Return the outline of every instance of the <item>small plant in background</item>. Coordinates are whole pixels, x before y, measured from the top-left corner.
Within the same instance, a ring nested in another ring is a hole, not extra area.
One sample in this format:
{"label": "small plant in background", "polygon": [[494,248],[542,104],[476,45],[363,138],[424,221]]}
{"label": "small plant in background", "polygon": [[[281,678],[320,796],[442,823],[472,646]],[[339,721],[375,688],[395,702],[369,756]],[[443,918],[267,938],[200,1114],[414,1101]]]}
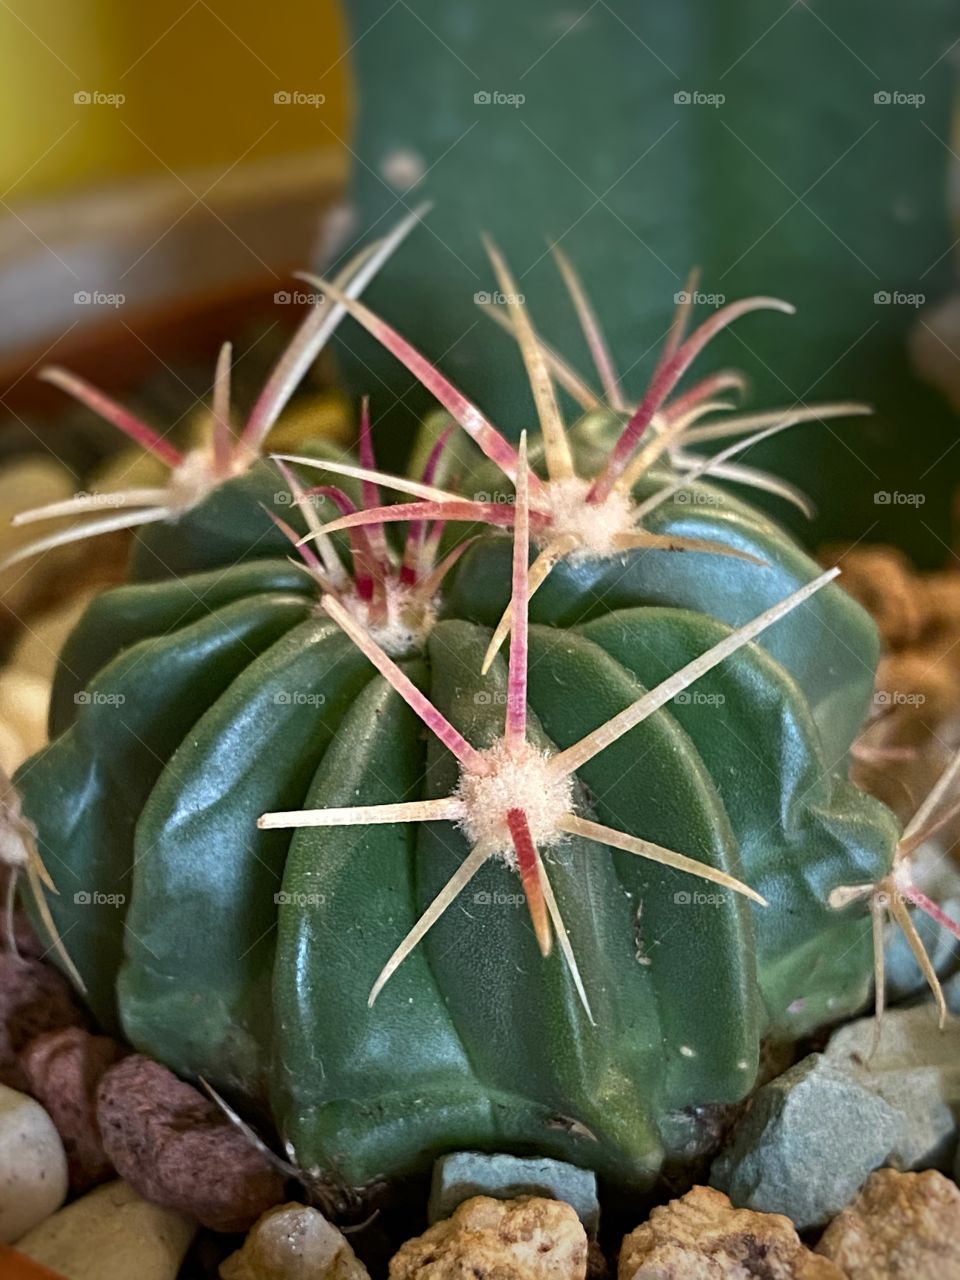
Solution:
{"label": "small plant in background", "polygon": [[[171,470],[165,486],[121,488],[110,492],[85,494],[20,513],[12,522],[17,525],[92,516],[23,545],[1,565],[2,569],[54,548],[119,529],[138,529],[149,524],[183,522],[199,543],[215,539],[219,522],[229,550],[235,541],[256,547],[258,529],[249,527],[248,502],[241,497],[240,510],[247,525],[238,535],[232,527],[237,517],[232,509],[215,510],[207,523],[203,519],[203,508],[222,488],[253,473],[249,485],[257,498],[263,489],[260,463],[264,442],[299,384],[346,314],[340,302],[324,302],[310,309],[271,373],[241,429],[234,426],[230,395],[232,346],[226,342],[221,349],[214,380],[209,440],[184,452],[134,414],[79,376],[55,366],[42,371],[39,378],[67,392]],[[368,246],[340,274],[337,284],[353,297],[366,287],[423,217],[426,205],[409,214],[387,237]],[[195,547],[192,561],[173,554],[165,567],[171,571],[201,567],[217,561],[217,546]],[[269,545],[258,554],[276,553]],[[149,576],[156,576],[156,566],[148,567]],[[158,546],[161,553],[168,540],[160,540]],[[236,555],[223,555],[227,562]]]}
{"label": "small plant in background", "polygon": [[854,902],[866,900],[870,907],[873,928],[876,1024],[876,1036],[880,1037],[886,1000],[885,955],[885,921],[888,916],[902,931],[937,1004],[939,1023],[942,1030],[947,1018],[947,1006],[940,980],[921,937],[910,915],[909,907],[915,907],[960,941],[960,921],[954,920],[912,881],[911,864],[920,849],[952,824],[960,811],[960,800],[949,795],[960,774],[960,753],[957,753],[908,823],[897,845],[892,869],[883,879],[873,884],[840,886],[831,893],[830,904],[839,910]]}
{"label": "small plant in background", "polygon": [[45,891],[56,895],[56,887],[37,849],[35,826],[23,816],[21,796],[8,776],[0,769],[0,884],[3,888],[2,917],[2,940],[7,951],[15,956],[18,950],[15,932],[15,909],[20,876],[26,877],[30,900],[59,963],[81,993],[85,994],[85,984],[60,936],[49,908]]}

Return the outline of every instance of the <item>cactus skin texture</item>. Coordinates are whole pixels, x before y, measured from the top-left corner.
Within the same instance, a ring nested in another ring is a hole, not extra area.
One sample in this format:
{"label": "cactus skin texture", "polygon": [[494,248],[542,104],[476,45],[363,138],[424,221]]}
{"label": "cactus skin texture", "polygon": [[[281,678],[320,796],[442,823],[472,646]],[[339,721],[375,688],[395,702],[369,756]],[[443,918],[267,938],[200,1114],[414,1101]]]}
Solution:
{"label": "cactus skin texture", "polygon": [[[467,855],[466,837],[449,822],[260,831],[256,818],[268,810],[381,804],[450,795],[458,765],[335,623],[318,610],[314,580],[284,559],[262,559],[217,572],[119,588],[95,600],[68,644],[53,706],[54,742],[22,768],[17,782],[61,895],[49,902],[100,1019],[181,1074],[205,1078],[232,1098],[269,1109],[300,1166],[341,1187],[357,1188],[423,1170],[440,1151],[465,1147],[545,1153],[593,1168],[622,1187],[649,1186],[684,1131],[686,1109],[741,1100],[754,1087],[763,1038],[793,1038],[859,1007],[870,991],[871,927],[865,905],[834,911],[826,902],[836,886],[878,882],[889,870],[899,832],[891,813],[844,781],[844,756],[862,721],[877,648],[871,623],[855,604],[831,585],[581,767],[575,781],[578,812],[742,878],[770,901],[765,909],[689,875],[575,837],[543,854],[594,1013],[592,1026],[559,954],[540,956],[514,870],[490,860],[368,1008],[367,997],[387,958]],[[699,553],[629,552],[606,580],[561,564],[535,598],[529,664],[530,740],[548,750],[569,747],[766,605],[816,576],[815,566],[770,522],[693,484],[703,498],[660,516],[746,547],[774,568]],[[399,657],[404,671],[469,742],[482,749],[502,735],[508,675],[503,654],[479,674],[506,593],[508,537],[487,533],[465,553],[444,589],[440,617],[423,646]]]}
{"label": "cactus skin texture", "polygon": [[[577,625],[612,610],[641,605],[692,609],[737,627],[815,576],[816,565],[772,517],[718,487],[702,482],[687,486],[644,521],[650,533],[709,540],[764,560],[763,566],[726,556],[649,549],[605,560],[560,561],[531,600],[531,619],[554,625]],[[843,760],[869,713],[880,641],[871,617],[837,585],[830,585],[809,602],[803,618],[787,618],[758,641],[797,681],[819,728],[828,762],[834,767]],[[509,599],[510,537],[494,533],[468,549],[451,585],[449,607],[454,613],[490,627],[498,622]],[[622,417],[596,412],[584,417],[567,432],[579,474],[592,475],[623,429]],[[483,494],[495,502],[511,502],[512,486],[477,452],[459,482],[464,494]],[[641,501],[664,484],[668,474],[659,469],[643,477],[632,492]],[[531,465],[544,474],[542,459],[531,449]],[[476,531],[458,529],[458,538]]]}

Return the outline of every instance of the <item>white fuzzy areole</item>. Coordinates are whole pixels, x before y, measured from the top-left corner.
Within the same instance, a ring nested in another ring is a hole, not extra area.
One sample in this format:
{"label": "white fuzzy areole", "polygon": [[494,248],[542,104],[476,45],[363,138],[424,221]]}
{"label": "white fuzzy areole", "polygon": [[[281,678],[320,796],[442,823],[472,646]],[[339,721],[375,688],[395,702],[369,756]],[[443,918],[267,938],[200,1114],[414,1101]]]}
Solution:
{"label": "white fuzzy areole", "polygon": [[629,493],[614,489],[602,503],[587,502],[587,495],[593,482],[579,477],[549,482],[548,488],[551,522],[549,527],[551,538],[572,535],[576,540],[576,545],[568,558],[606,558],[621,553],[615,544],[616,536],[635,532],[637,524],[635,513],[636,508]]}
{"label": "white fuzzy areole", "polygon": [[488,767],[487,773],[464,770],[456,794],[463,803],[465,812],[460,824],[472,845],[486,844],[494,854],[515,868],[516,857],[507,821],[507,811],[520,808],[525,814],[534,843],[541,850],[567,838],[560,825],[572,812],[572,778],[554,779],[549,772],[550,755],[525,742],[509,750],[505,739],[501,739],[481,754]]}
{"label": "white fuzzy areole", "polygon": [[30,860],[30,851],[27,840],[36,836],[35,828],[20,815],[19,809],[15,812],[6,804],[0,803],[0,864],[15,868],[26,867]]}
{"label": "white fuzzy areole", "polygon": [[201,445],[188,451],[178,466],[171,471],[168,487],[168,498],[165,504],[173,516],[180,515],[198,505],[216,488],[222,483],[245,473],[256,459],[256,456],[234,446],[228,469],[225,473],[217,470],[212,446]]}
{"label": "white fuzzy areole", "polygon": [[352,591],[339,597],[340,602],[385,652],[394,658],[407,656],[421,651],[437,620],[439,600],[437,596],[425,600],[415,585],[403,585],[393,578],[388,578],[386,584],[387,618],[377,622],[370,618],[370,603]]}

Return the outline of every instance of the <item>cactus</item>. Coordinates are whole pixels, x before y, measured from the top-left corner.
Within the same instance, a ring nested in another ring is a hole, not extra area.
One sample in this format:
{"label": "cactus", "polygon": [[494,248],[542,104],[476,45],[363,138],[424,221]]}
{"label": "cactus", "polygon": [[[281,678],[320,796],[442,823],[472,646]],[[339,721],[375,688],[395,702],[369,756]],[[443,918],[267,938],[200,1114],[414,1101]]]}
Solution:
{"label": "cactus", "polygon": [[[680,379],[708,343],[740,316],[760,309],[791,313],[788,303],[760,296],[723,306],[686,337],[691,306],[681,303],[646,395],[632,411],[624,406],[611,354],[579,280],[563,257],[560,262],[604,386],[605,400],[597,396],[538,335],[502,255],[488,245],[501,292],[510,300],[507,324],[515,331],[545,431],[531,452],[531,530],[539,553],[530,574],[534,618],[552,624],[577,624],[610,609],[652,604],[695,609],[736,627],[809,579],[816,567],[774,521],[727,494],[695,482],[705,475],[727,476],[762,487],[802,506],[803,495],[777,478],[732,464],[733,457],[767,438],[806,422],[868,412],[864,405],[843,402],[725,417],[731,406],[717,395],[742,385],[740,374],[724,369],[670,399]],[[415,375],[462,428],[473,449],[462,456],[457,489],[439,498],[355,512],[325,526],[330,533],[385,521],[432,518],[474,522],[495,529],[512,524],[512,487],[517,468],[517,451],[475,405],[384,320],[319,277],[315,280]],[[810,627],[778,627],[764,643],[800,684],[821,732],[828,757],[836,763],[844,758],[869,710],[878,651],[878,636],[868,616],[834,586],[809,606],[818,615]],[[497,628],[486,661],[507,635],[510,539],[488,536],[470,549],[452,585],[449,606],[455,614]],[[553,385],[554,376],[565,386],[576,386],[584,415],[566,432]],[[713,458],[690,454],[689,445],[728,437],[734,440]]]}
{"label": "cactus", "polygon": [[[542,346],[523,307],[510,317],[538,397],[543,436],[515,449],[471,403],[361,305],[331,285],[331,294],[422,375],[482,452],[455,488],[457,438],[441,432],[417,481],[378,472],[364,409],[358,461],[280,459],[301,527],[272,512],[277,539],[300,554],[118,588],[95,599],[68,643],[53,700],[54,741],[19,772],[24,809],[61,893],[46,904],[101,1021],[175,1069],[273,1117],[283,1144],[307,1177],[347,1193],[422,1169],[437,1152],[462,1146],[542,1152],[593,1168],[625,1187],[649,1186],[666,1159],[687,1149],[700,1107],[742,1100],[755,1084],[763,1039],[792,1039],[860,1007],[869,994],[876,890],[892,876],[898,833],[893,815],[844,779],[844,763],[868,702],[877,640],[867,616],[772,523],[699,480],[716,462],[675,459],[718,389],[699,384],[672,417],[665,397],[709,333],[672,334],[660,379],[636,412],[602,405],[565,433],[551,384],[563,364]],[[324,525],[312,504],[318,492],[342,511]],[[327,472],[317,492],[304,489],[299,468]],[[382,506],[380,484],[418,500]],[[751,299],[707,324],[713,329],[760,302]],[[330,479],[358,484],[359,511]],[[396,520],[408,523],[402,549],[388,535]]]}
{"label": "cactus", "polygon": [[[421,1168],[436,1151],[463,1145],[544,1151],[595,1168],[624,1185],[645,1186],[689,1136],[688,1108],[742,1099],[755,1081],[762,1038],[794,1035],[860,1005],[869,990],[871,929],[864,903],[834,910],[828,898],[838,886],[876,884],[888,873],[896,836],[893,817],[831,772],[804,692],[783,666],[752,642],[773,627],[820,629],[809,604],[829,590],[830,573],[813,577],[740,629],[680,607],[628,607],[564,628],[527,624],[529,474],[519,454],[509,670],[499,653],[480,674],[492,632],[437,601],[438,575],[479,545],[461,543],[433,569],[437,540],[417,525],[400,564],[380,537],[354,542],[354,577],[337,568],[321,531],[302,568],[266,559],[216,574],[116,589],[95,601],[71,649],[96,672],[74,702],[72,724],[18,776],[25,804],[62,891],[50,905],[100,1019],[175,1069],[270,1110],[297,1163],[338,1187],[357,1188]],[[362,562],[373,565],[374,593],[358,575]]]}

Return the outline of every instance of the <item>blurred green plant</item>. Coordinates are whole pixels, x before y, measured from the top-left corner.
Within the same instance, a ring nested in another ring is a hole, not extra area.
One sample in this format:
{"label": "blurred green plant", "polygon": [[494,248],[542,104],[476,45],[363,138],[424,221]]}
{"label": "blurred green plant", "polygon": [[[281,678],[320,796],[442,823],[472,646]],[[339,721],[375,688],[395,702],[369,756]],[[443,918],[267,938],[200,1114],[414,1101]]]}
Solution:
{"label": "blurred green plant", "polygon": [[[802,538],[894,540],[924,562],[941,561],[950,538],[949,507],[957,470],[944,459],[956,436],[956,419],[939,395],[914,375],[906,343],[953,283],[946,199],[953,47],[960,35],[960,16],[947,0],[903,6],[894,0],[853,0],[840,7],[800,1],[773,7],[761,0],[679,0],[666,6],[605,0],[580,9],[555,0],[426,0],[415,8],[352,0],[361,109],[353,198],[362,225],[374,228],[401,202],[429,194],[437,203],[429,228],[366,294],[375,310],[403,324],[404,332],[513,434],[534,419],[522,368],[503,337],[476,312],[473,296],[495,291],[475,238],[478,226],[491,231],[506,251],[544,336],[576,366],[585,363],[586,349],[552,272],[545,239],[557,240],[577,263],[604,321],[628,393],[645,385],[651,357],[692,266],[700,265],[700,306],[762,290],[791,300],[799,312],[789,343],[773,320],[757,316],[716,347],[715,360],[745,368],[759,401],[800,402],[843,394],[872,402],[878,416],[838,429],[824,425],[764,445],[751,460],[804,480],[820,511],[811,528],[791,517]],[[341,353],[358,388],[381,378],[399,397],[392,440],[424,411],[425,399],[390,358],[350,332]]]}

